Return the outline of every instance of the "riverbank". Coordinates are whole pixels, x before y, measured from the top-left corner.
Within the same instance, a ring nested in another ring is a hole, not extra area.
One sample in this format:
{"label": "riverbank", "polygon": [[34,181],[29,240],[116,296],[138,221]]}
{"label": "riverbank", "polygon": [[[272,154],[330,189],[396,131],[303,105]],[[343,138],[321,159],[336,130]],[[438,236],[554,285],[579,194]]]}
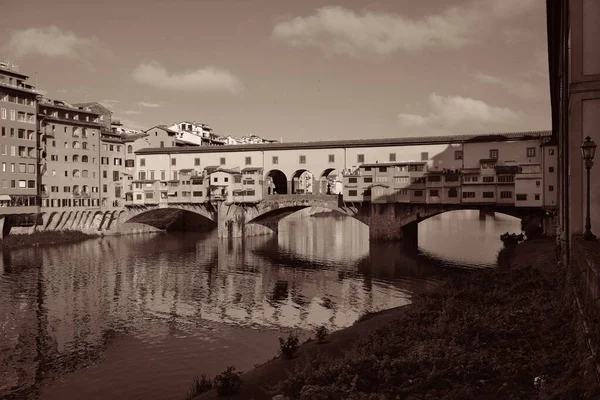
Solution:
{"label": "riverbank", "polygon": [[[600,398],[600,390],[585,341],[566,271],[557,266],[556,247],[554,240],[536,240],[519,245],[504,267],[491,270],[467,272],[453,277],[435,293],[420,296],[412,305],[382,312],[329,336],[326,344],[307,343],[301,346],[294,360],[275,359],[244,374],[242,391],[235,399],[269,399],[278,394],[305,399],[376,399],[400,396],[404,398],[539,398]],[[204,399],[217,398],[215,393],[209,392],[197,398]]]}
{"label": "riverbank", "polygon": [[4,239],[0,240],[0,250],[10,250],[19,248],[44,246],[60,244],[78,243],[99,236],[97,235],[83,233],[79,231],[66,230],[64,231],[49,231],[35,232],[31,234],[15,234],[6,236]]}

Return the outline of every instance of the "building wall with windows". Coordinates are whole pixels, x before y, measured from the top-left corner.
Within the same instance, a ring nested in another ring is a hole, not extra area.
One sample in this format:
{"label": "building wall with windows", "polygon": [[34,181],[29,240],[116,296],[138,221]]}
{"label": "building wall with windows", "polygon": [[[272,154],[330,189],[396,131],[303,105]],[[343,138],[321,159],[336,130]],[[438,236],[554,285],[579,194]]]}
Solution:
{"label": "building wall with windows", "polygon": [[104,132],[101,137],[100,161],[101,171],[100,182],[101,208],[118,208],[123,207],[129,183],[129,181],[124,173],[125,169],[126,149],[124,142],[119,135],[108,134]]}
{"label": "building wall with windows", "polygon": [[38,95],[32,86],[26,83],[28,76],[19,73],[8,65],[0,64],[0,214],[34,213],[38,211],[39,200],[38,195],[38,171],[37,167],[38,147],[36,108],[36,99]]}
{"label": "building wall with windows", "polygon": [[41,181],[40,193],[42,209],[81,209],[98,208],[100,204],[99,196],[100,136],[100,125],[98,121],[99,114],[78,108],[58,100],[42,99],[38,105],[38,117],[40,121],[41,147],[40,167]]}

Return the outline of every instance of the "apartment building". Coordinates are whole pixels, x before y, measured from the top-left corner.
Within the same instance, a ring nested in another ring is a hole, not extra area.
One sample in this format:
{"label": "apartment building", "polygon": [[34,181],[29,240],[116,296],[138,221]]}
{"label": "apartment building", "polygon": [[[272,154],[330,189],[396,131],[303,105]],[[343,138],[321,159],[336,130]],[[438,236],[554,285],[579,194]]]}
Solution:
{"label": "apartment building", "polygon": [[38,118],[40,122],[41,145],[40,164],[41,183],[40,190],[41,204],[43,208],[59,209],[82,208],[96,208],[100,206],[99,188],[100,144],[100,128],[99,117],[97,113],[74,106],[63,101],[43,98],[38,103]]}
{"label": "apartment building", "polygon": [[226,145],[233,145],[254,144],[273,143],[277,143],[277,140],[266,139],[254,134],[244,136],[240,137],[236,137],[229,135],[223,138]]}
{"label": "apartment building", "polygon": [[28,76],[18,72],[15,67],[4,63],[0,63],[0,152],[1,158],[0,181],[0,215],[6,214],[37,213],[39,204],[38,195],[38,186],[39,182],[37,162],[39,139],[37,133],[36,107],[38,94],[33,86],[26,83]]}
{"label": "apartment building", "polygon": [[183,144],[201,146],[218,146],[226,144],[226,139],[214,133],[212,129],[209,125],[195,122],[183,121],[178,123],[168,126],[169,129],[177,133],[177,137]]}

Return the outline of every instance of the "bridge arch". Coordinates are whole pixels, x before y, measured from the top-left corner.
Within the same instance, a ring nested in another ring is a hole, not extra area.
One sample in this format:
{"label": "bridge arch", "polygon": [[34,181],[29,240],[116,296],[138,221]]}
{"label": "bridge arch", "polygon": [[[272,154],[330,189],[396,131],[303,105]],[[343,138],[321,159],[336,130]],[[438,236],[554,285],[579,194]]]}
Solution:
{"label": "bridge arch", "polygon": [[309,169],[302,168],[295,171],[292,175],[292,194],[314,194],[314,188],[315,176]]}
{"label": "bridge arch", "polygon": [[192,206],[188,207],[160,207],[147,208],[143,207],[136,212],[136,210],[128,216],[118,215],[124,221],[124,224],[136,223],[151,226],[157,229],[168,231],[206,231],[216,227],[217,223],[211,213],[201,206]]}
{"label": "bridge arch", "polygon": [[265,174],[265,178],[266,194],[270,195],[277,194],[288,194],[288,179],[285,173],[278,169],[272,169]]}
{"label": "bridge arch", "polygon": [[326,169],[322,171],[318,178],[317,183],[317,193],[326,194],[337,194],[342,193],[343,189],[341,175],[340,171],[336,168],[331,167]]}

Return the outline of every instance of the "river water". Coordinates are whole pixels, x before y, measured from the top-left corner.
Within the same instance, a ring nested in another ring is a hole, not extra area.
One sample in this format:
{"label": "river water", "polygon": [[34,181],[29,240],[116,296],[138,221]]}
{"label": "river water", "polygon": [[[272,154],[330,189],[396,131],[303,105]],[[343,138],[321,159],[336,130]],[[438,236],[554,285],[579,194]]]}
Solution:
{"label": "river water", "polygon": [[402,249],[398,244],[369,244],[367,227],[354,219],[338,217],[291,217],[281,222],[278,236],[248,238],[244,240],[220,241],[214,234],[170,233],[107,237],[70,245],[5,251],[0,262],[0,398],[21,399],[182,399],[194,375],[220,373],[230,364],[244,371],[275,356],[278,349],[277,336],[293,331],[305,339],[316,326],[325,325],[332,331],[352,325],[363,313],[409,304],[415,294],[434,290],[454,268],[494,268],[501,245],[499,234],[520,231],[519,220],[497,215],[480,219],[478,212],[463,211],[443,214],[419,224],[419,252]]}

